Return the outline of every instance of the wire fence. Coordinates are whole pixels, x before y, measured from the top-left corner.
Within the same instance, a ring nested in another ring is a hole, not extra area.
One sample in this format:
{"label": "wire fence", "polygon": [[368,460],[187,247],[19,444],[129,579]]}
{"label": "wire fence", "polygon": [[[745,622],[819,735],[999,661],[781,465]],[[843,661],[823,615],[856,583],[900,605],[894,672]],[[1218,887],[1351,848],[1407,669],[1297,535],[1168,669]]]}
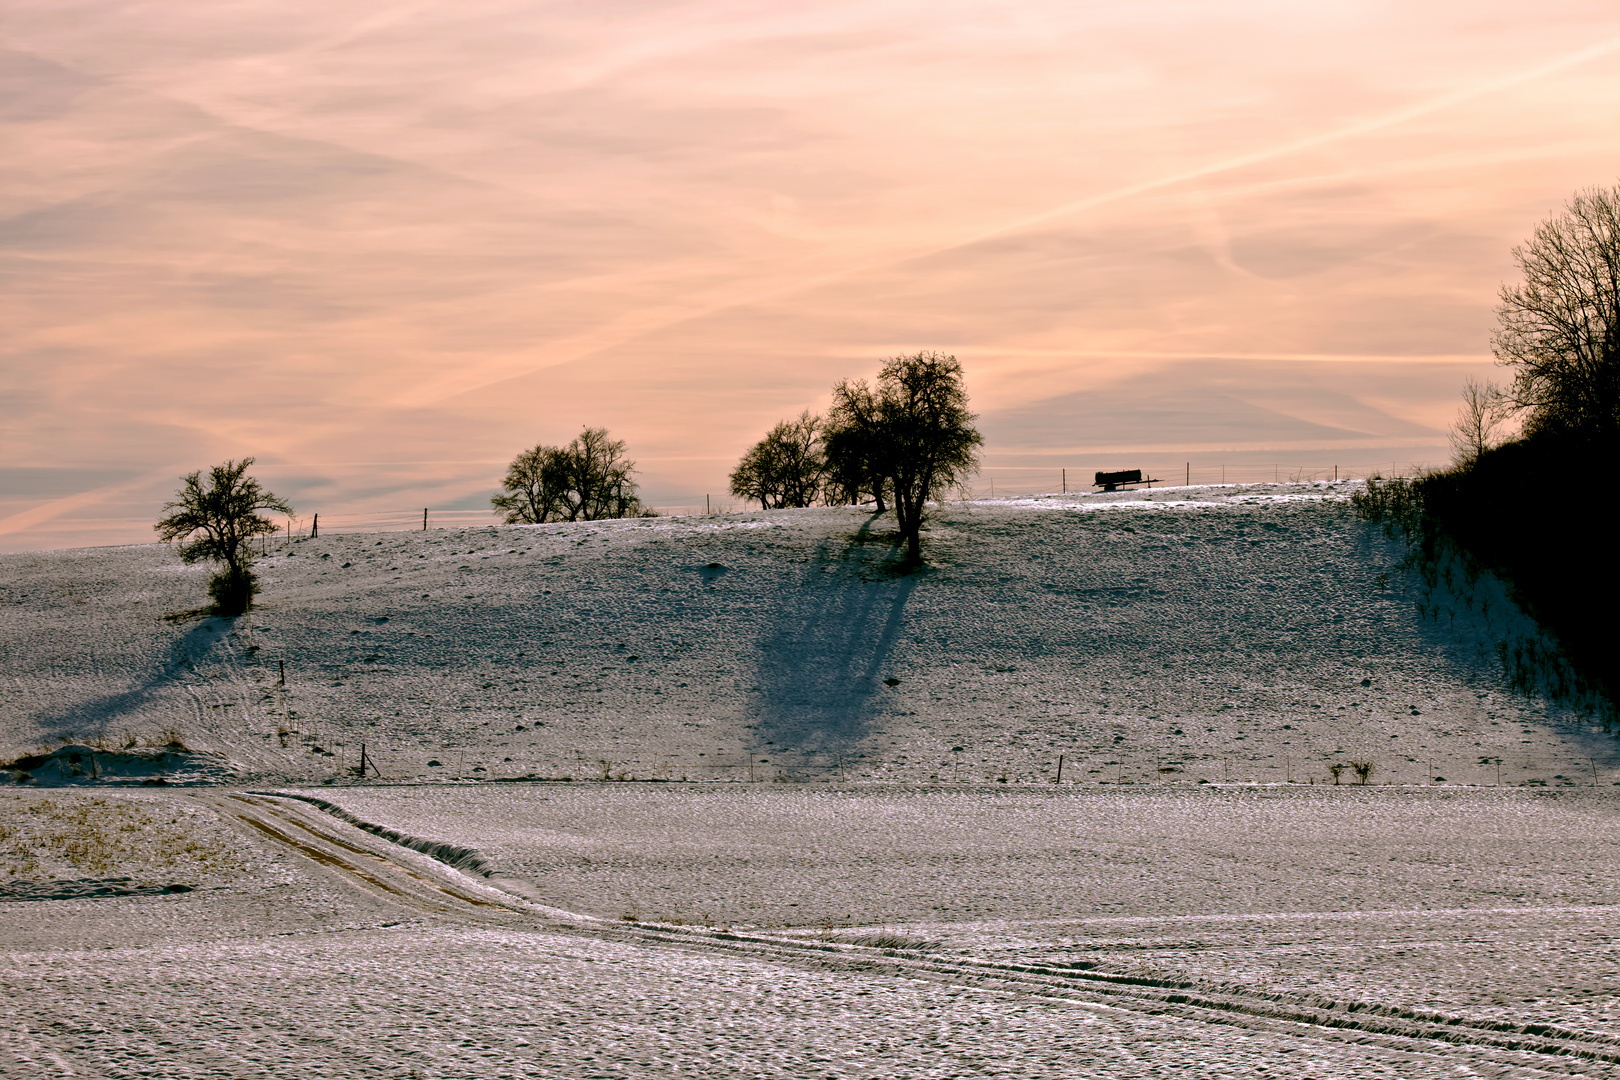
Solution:
{"label": "wire fence", "polygon": [[[1420,475],[1429,466],[1421,462],[1364,462],[1328,465],[1188,463],[1144,469],[1142,488],[1312,482]],[[427,509],[313,513],[283,518],[280,539],[305,538],[325,533],[372,533],[475,527],[500,524],[502,519],[487,508]],[[1093,472],[1067,467],[1028,468],[991,466],[982,468],[966,494],[976,499],[1094,492]],[[681,493],[647,507],[661,516],[695,516],[734,513],[756,508],[728,495]]]}
{"label": "wire fence", "polygon": [[[1204,463],[1189,461],[1144,468],[1142,488],[1196,487],[1241,484],[1318,482],[1418,476],[1431,467],[1428,462],[1390,461],[1300,465],[1283,463],[1259,464]],[[973,498],[985,498],[1090,493],[1100,489],[1093,482],[1095,472],[1061,466],[1041,468],[983,467],[970,490]]]}
{"label": "wire fence", "polygon": [[[1620,787],[1620,769],[1589,756],[1511,753],[1455,755],[1328,754],[1312,753],[1253,755],[1183,754],[1127,754],[1107,750],[995,756],[950,752],[881,759],[858,754],[788,755],[742,750],[705,756],[553,751],[495,755],[488,747],[448,748],[432,753],[416,748],[388,748],[372,743],[366,749],[367,778],[393,782],[461,781],[466,782],[774,783],[791,784],[892,783],[932,786],[969,785],[1125,786],[1210,785],[1552,787]],[[300,740],[323,757],[311,774],[356,778],[361,748],[354,742],[324,744],[317,734]]]}
{"label": "wire fence", "polygon": [[[324,534],[426,531],[437,529],[462,529],[498,525],[504,520],[489,509],[435,509],[430,507],[418,510],[333,513],[325,511],[282,517],[276,539],[311,538]],[[661,516],[677,516],[731,513],[743,508],[734,500],[710,499],[707,504],[701,501],[648,507]]]}

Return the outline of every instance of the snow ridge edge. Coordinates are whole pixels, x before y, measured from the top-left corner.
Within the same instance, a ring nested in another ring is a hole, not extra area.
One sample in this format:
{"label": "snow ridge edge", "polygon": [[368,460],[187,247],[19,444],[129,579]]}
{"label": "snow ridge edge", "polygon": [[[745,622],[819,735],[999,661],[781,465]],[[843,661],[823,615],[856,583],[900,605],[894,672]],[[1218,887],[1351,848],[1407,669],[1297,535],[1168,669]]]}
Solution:
{"label": "snow ridge edge", "polygon": [[397,845],[422,853],[456,870],[489,878],[494,875],[494,869],[479,851],[445,842],[417,837],[361,819],[335,803],[314,796],[282,791],[251,791],[247,794],[266,797],[295,799],[309,804],[336,818]]}

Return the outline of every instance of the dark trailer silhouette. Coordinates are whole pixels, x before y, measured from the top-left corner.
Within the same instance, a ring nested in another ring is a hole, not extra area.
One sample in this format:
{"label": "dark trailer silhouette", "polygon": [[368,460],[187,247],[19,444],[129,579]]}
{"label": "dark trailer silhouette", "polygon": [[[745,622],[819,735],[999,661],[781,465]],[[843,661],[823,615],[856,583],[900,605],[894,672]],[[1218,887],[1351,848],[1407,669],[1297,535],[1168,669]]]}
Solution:
{"label": "dark trailer silhouette", "polygon": [[1144,483],[1150,486],[1157,480],[1150,478],[1144,478],[1142,470],[1124,470],[1111,472],[1099,471],[1095,473],[1094,486],[1102,488],[1106,492],[1116,491],[1121,488]]}

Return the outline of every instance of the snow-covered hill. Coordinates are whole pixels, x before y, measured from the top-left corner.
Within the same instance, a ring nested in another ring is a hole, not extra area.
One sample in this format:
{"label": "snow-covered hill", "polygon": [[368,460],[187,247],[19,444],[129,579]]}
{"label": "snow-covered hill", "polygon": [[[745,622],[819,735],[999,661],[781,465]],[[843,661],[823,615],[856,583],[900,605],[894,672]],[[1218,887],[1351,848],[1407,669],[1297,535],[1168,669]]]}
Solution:
{"label": "snow-covered hill", "polygon": [[1395,567],[1399,551],[1348,509],[1349,484],[1201,488],[949,504],[926,535],[929,570],[896,577],[884,519],[844,508],[536,526],[335,535],[273,546],[258,566],[265,589],[251,618],[165,621],[204,602],[207,567],[184,567],[168,548],[153,546],[0,555],[0,644],[9,688],[0,707],[0,738],[13,756],[66,740],[167,742],[224,752],[262,779],[325,781],[356,762],[361,741],[389,779],[522,776],[1018,782],[1055,779],[1060,753],[1066,782],[1329,781],[1327,765],[1355,759],[1374,763],[1373,781],[1491,783],[1523,782],[1612,784],[1613,740],[1573,716],[1506,692],[1495,645],[1527,628],[1499,597],[1483,614],[1451,597],[1420,594]]}

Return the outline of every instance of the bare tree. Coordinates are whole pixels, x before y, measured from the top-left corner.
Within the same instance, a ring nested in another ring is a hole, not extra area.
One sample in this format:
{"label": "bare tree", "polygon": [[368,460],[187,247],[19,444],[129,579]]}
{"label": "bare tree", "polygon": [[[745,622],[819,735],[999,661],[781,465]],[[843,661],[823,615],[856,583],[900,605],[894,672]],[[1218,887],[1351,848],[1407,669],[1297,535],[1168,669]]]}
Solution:
{"label": "bare tree", "polygon": [[746,500],[759,500],[763,509],[772,509],[772,501],[777,495],[775,449],[768,437],[748,449],[729,476],[729,490],[733,496]]}
{"label": "bare tree", "polygon": [[762,440],[747,451],[730,477],[730,491],[736,497],[760,501],[763,509],[812,506],[821,498],[826,465],[820,438],[822,420],[805,409],[797,420],[779,422]]}
{"label": "bare tree", "polygon": [[1512,406],[1499,386],[1491,382],[1468,378],[1464,383],[1462,404],[1456,420],[1448,433],[1456,464],[1466,467],[1473,464],[1487,451],[1498,444],[1497,430],[1510,417]]}
{"label": "bare tree", "polygon": [[920,532],[928,502],[940,500],[946,492],[964,483],[978,469],[978,450],[984,440],[972,424],[976,418],[968,409],[961,365],[954,356],[922,351],[912,356],[896,357],[885,364],[878,376],[881,431],[886,451],[899,531],[907,546],[907,563],[921,563]]}
{"label": "bare tree", "polygon": [[491,503],[495,511],[504,515],[507,524],[539,524],[565,515],[563,495],[569,481],[569,469],[565,450],[554,446],[539,445],[519,454],[510,465],[503,483],[504,493],[492,497]]}
{"label": "bare tree", "polygon": [[278,523],[258,513],[265,510],[291,515],[293,509],[286,501],[262,489],[257,480],[245,474],[255,460],[249,456],[239,462],[228,461],[211,469],[206,484],[200,470],[183,477],[175,499],[163,504],[164,513],[154,526],[163,542],[179,542],[178,553],[186,564],[208,559],[222,564],[208,586],[215,614],[231,618],[247,611],[259,586],[251,568],[253,557],[250,539],[278,532]]}
{"label": "bare tree", "polygon": [[570,482],[563,495],[568,520],[591,520],[640,516],[642,511],[633,477],[635,463],[625,456],[625,441],[612,439],[605,428],[584,428],[567,449]]}
{"label": "bare tree", "polygon": [[1577,194],[1561,213],[1540,224],[1528,245],[1514,248],[1513,257],[1525,276],[1524,283],[1502,288],[1493,350],[1499,361],[1515,370],[1509,395],[1515,408],[1527,411],[1526,433],[1566,431],[1611,438],[1620,432],[1620,187],[1596,188]]}
{"label": "bare tree", "polygon": [[832,406],[824,426],[824,452],[826,463],[825,492],[829,503],[859,505],[868,494],[875,502],[877,513],[887,512],[886,497],[891,487],[888,447],[881,433],[881,406],[878,396],[864,380],[845,380],[834,386]]}
{"label": "bare tree", "polygon": [[836,475],[847,476],[880,499],[886,490],[892,497],[900,536],[906,545],[906,562],[912,566],[921,562],[920,533],[929,501],[937,501],[976,471],[982,438],[972,424],[976,417],[968,411],[961,365],[954,356],[927,352],[890,359],[880,371],[875,388],[862,381],[839,383],[835,388],[827,444]]}
{"label": "bare tree", "polygon": [[566,447],[539,445],[518,455],[509,466],[503,485],[504,493],[491,497],[492,508],[509,523],[542,523],[548,520],[591,520],[643,516],[650,513],[640,502],[633,477],[635,464],[625,456],[626,442],[612,439],[605,428],[586,428]]}

